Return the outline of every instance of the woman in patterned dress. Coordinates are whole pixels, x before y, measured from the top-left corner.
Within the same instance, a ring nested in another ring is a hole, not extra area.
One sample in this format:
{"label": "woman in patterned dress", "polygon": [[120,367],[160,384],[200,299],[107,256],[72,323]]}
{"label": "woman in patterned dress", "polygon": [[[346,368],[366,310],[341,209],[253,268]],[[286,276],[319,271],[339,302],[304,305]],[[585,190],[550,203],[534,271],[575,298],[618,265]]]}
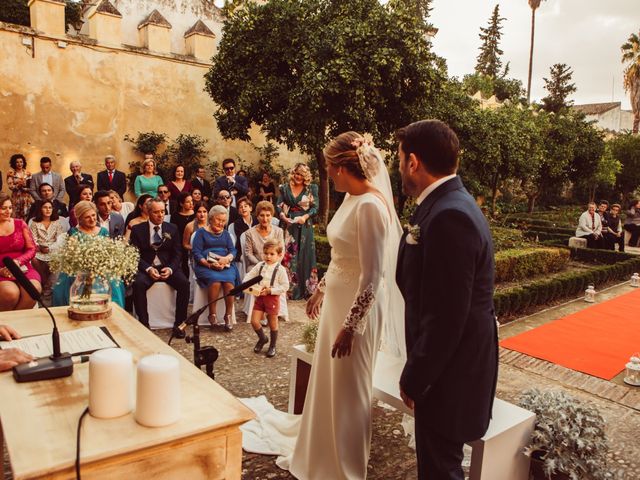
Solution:
{"label": "woman in patterned dress", "polygon": [[10,165],[11,169],[7,172],[7,184],[12,193],[11,198],[13,209],[13,217],[22,219],[26,221],[28,216],[29,211],[34,200],[29,191],[29,185],[31,178],[31,174],[26,168],[26,158],[21,154],[13,154],[10,159]]}

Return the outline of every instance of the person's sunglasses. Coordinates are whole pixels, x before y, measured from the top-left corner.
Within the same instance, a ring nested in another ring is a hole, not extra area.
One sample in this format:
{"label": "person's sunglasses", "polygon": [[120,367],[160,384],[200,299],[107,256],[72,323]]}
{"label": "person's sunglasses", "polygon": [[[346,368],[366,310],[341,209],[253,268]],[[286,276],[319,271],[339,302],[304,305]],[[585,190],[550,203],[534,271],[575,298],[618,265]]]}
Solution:
{"label": "person's sunglasses", "polygon": [[225,170],[223,171],[229,171],[234,170],[235,167],[231,166],[227,167],[222,168]]}
{"label": "person's sunglasses", "polygon": [[229,196],[219,196],[218,199],[223,200],[232,198]]}

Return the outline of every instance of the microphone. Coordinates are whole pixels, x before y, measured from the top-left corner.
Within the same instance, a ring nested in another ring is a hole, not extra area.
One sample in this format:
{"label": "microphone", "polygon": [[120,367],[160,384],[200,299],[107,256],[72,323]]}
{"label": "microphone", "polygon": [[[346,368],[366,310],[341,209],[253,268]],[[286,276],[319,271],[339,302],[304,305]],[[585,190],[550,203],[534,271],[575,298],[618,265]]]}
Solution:
{"label": "microphone", "polygon": [[[43,305],[51,318],[53,323],[52,340],[53,354],[49,357],[40,358],[28,363],[19,365],[13,368],[14,377],[17,382],[24,382],[58,378],[68,376],[73,373],[73,362],[69,353],[60,353],[60,342],[59,333],[55,319],[49,308]],[[24,274],[19,266],[9,257],[5,256],[2,260],[3,264],[11,273],[18,283],[34,301],[41,301],[41,295],[34,286]]]}
{"label": "microphone", "polygon": [[184,331],[187,326],[195,323],[200,316],[211,304],[215,303],[220,300],[225,298],[234,296],[260,282],[264,278],[260,275],[259,275],[233,288],[229,293],[218,298],[206,304],[202,307],[195,311],[183,322],[178,326],[178,330]]}

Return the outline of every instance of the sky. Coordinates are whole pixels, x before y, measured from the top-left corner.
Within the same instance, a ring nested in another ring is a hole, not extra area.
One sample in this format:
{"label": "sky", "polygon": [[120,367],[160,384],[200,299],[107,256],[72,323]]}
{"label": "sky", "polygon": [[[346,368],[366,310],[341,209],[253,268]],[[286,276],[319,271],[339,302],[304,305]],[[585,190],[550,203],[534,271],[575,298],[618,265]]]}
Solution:
{"label": "sky", "polygon": [[[620,47],[632,33],[640,32],[640,0],[548,0],[542,2],[536,13],[536,21],[531,99],[538,101],[546,95],[543,77],[549,78],[550,67],[556,63],[567,63],[573,70],[573,81],[578,89],[570,98],[577,104],[622,101],[622,109],[630,109],[629,98],[623,87],[623,67]],[[503,65],[510,61],[510,77],[521,80],[525,88],[527,83],[530,36],[531,10],[526,0],[504,0],[500,2],[484,0],[434,0],[430,20],[439,31],[433,40],[434,52],[446,59],[450,76],[462,78],[465,74],[473,72],[480,45],[480,27],[486,27],[497,2],[500,6],[500,16],[504,18],[501,41]]]}

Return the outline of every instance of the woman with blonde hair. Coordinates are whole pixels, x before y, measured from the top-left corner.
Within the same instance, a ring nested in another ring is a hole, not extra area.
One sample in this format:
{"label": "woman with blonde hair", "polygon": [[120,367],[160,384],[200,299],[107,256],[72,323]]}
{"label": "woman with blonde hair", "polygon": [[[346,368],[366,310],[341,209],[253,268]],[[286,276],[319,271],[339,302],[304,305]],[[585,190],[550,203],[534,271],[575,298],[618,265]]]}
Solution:
{"label": "woman with blonde hair", "polygon": [[277,201],[278,213],[282,227],[288,231],[295,243],[297,250],[291,259],[289,267],[291,274],[291,299],[306,299],[309,295],[306,289],[306,284],[311,275],[312,271],[316,266],[316,258],[313,228],[313,221],[318,211],[319,201],[317,185],[311,183],[312,177],[309,167],[303,163],[299,163],[294,166],[289,175],[289,182],[280,186],[280,195]]}
{"label": "woman with blonde hair", "polygon": [[157,191],[159,186],[164,183],[163,179],[155,173],[156,167],[155,161],[151,158],[146,158],[142,164],[142,173],[136,177],[134,184],[134,191],[137,198],[144,194],[148,194],[155,198],[157,195]]}

